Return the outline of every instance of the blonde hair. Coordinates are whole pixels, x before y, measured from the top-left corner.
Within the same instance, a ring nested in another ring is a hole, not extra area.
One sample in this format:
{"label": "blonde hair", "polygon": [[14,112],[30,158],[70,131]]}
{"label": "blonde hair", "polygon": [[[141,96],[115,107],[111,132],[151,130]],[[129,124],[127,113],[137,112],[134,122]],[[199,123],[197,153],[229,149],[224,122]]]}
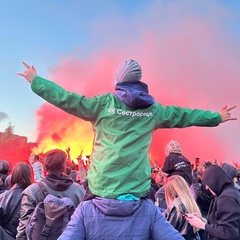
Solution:
{"label": "blonde hair", "polygon": [[[201,213],[199,208],[196,202],[191,193],[188,185],[184,178],[178,175],[175,175],[168,177],[167,183],[165,183],[165,197],[168,208],[170,205],[174,205],[176,208],[177,212],[182,211],[184,210],[182,206],[186,209],[187,213],[198,213],[201,217]],[[194,228],[194,232],[196,232],[198,228]]]}

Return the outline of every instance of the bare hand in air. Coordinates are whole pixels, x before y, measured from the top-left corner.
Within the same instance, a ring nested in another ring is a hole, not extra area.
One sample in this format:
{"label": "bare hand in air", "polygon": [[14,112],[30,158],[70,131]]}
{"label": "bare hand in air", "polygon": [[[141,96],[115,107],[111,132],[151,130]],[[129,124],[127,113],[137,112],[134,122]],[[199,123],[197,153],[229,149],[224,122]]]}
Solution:
{"label": "bare hand in air", "polygon": [[219,112],[222,118],[222,122],[225,122],[231,120],[237,120],[237,118],[233,117],[231,117],[231,115],[230,111],[236,108],[238,106],[227,107],[227,105],[226,105],[219,111],[221,112]]}
{"label": "bare hand in air", "polygon": [[24,77],[30,84],[34,78],[37,74],[36,70],[33,65],[31,68],[27,63],[23,62],[22,61],[23,65],[26,67],[26,71],[25,69],[24,73],[17,73],[17,75]]}

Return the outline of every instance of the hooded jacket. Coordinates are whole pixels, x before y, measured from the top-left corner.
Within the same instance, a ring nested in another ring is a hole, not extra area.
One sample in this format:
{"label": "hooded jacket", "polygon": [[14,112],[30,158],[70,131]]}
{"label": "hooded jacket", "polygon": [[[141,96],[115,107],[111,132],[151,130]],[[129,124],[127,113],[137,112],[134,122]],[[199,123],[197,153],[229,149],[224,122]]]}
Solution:
{"label": "hooded jacket", "polygon": [[233,166],[227,163],[223,163],[222,166],[223,170],[230,175],[231,178],[233,179],[238,176],[238,172],[236,168]]}
{"label": "hooded jacket", "polygon": [[[72,199],[75,209],[82,200],[83,202],[84,193],[85,195],[85,191],[78,183],[73,183],[71,179],[65,175],[53,173],[52,174],[48,174],[46,178],[45,178],[40,182],[43,182],[45,191],[46,192],[60,198],[64,197],[68,197]],[[38,203],[43,202],[45,193],[42,193],[40,186],[36,183],[34,183],[29,186],[23,191],[22,196],[20,214],[19,224],[17,230],[17,240],[26,240],[25,226],[31,214],[34,210]]]}
{"label": "hooded jacket", "polygon": [[178,240],[183,239],[179,233],[172,227],[151,200],[145,199],[134,201],[125,201],[97,197],[91,200],[82,202],[75,211],[67,227],[58,239],[59,240],[99,240],[103,239],[114,240],[120,239],[129,240],[166,240],[164,239],[173,240]]}
{"label": "hooded jacket", "polygon": [[148,93],[147,85],[140,81],[141,77],[140,66],[131,61],[127,61],[121,66],[116,78],[117,82],[115,95],[108,93],[90,98],[67,91],[56,84],[50,81],[37,76],[33,80],[31,84],[32,90],[38,95],[55,106],[75,116],[92,123],[94,134],[94,139],[90,165],[88,171],[87,177],[90,191],[95,195],[110,198],[116,198],[120,195],[131,194],[139,198],[145,195],[150,187],[151,166],[149,156],[149,149],[154,131],[160,128],[182,128],[192,126],[217,126],[221,121],[221,115],[217,112],[204,111],[197,109],[193,110],[174,106],[163,106],[155,101]]}
{"label": "hooded jacket", "polygon": [[196,170],[194,170],[193,173],[193,181],[192,185],[194,189],[194,194],[195,192],[196,199],[195,199],[201,211],[203,217],[207,218],[210,210],[210,207],[214,201],[214,197],[207,189],[206,191],[206,186],[201,183],[199,183],[199,180],[197,176]]}
{"label": "hooded jacket", "polygon": [[[232,179],[234,180],[234,178],[237,178],[239,174],[237,169],[233,166],[227,163],[223,163],[222,167],[225,172],[229,174]],[[240,191],[240,185],[238,183],[234,182],[234,186]]]}
{"label": "hooded jacket", "polygon": [[231,178],[221,167],[214,165],[208,167],[204,173],[202,181],[206,185],[216,194],[216,199],[209,217],[208,222],[205,227],[205,228],[209,235],[209,240],[240,240],[240,194],[234,186],[233,182]]}

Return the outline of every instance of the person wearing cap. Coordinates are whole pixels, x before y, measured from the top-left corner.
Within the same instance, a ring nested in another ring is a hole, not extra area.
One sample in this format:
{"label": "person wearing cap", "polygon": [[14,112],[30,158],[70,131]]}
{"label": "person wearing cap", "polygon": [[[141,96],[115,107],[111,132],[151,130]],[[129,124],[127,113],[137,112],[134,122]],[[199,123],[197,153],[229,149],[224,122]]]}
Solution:
{"label": "person wearing cap", "polygon": [[179,176],[183,177],[188,184],[188,186],[191,186],[192,182],[192,172],[191,163],[186,157],[182,155],[182,150],[179,143],[175,140],[170,140],[172,141],[168,142],[164,150],[166,156],[162,170],[166,175],[168,177],[175,175],[179,175]]}
{"label": "person wearing cap", "polygon": [[[191,163],[182,153],[182,150],[179,143],[175,140],[170,140],[167,144],[164,149],[164,152],[166,157],[162,168],[162,173],[163,171],[165,179],[164,181],[166,182],[168,177],[175,176],[173,175],[178,175],[184,178],[190,188],[191,188],[191,192],[194,198],[195,198],[195,194],[194,190],[192,186],[192,179],[193,181]],[[156,200],[157,200],[156,205],[162,209],[166,209],[167,207],[165,196],[165,187],[164,185],[156,192],[155,196]]]}
{"label": "person wearing cap", "polygon": [[147,84],[141,81],[142,75],[142,70],[138,62],[132,59],[127,59],[122,62],[115,75],[115,89],[114,93],[107,93],[100,96],[97,95],[91,98],[67,91],[55,83],[37,75],[35,67],[23,62],[26,69],[23,73],[18,73],[18,75],[24,77],[31,85],[32,91],[48,102],[72,115],[92,123],[93,129],[95,134],[90,164],[87,177],[89,190],[86,199],[90,199],[99,196],[107,198],[116,198],[121,200],[125,199],[125,195],[131,195],[133,200],[145,196],[150,187],[151,168],[149,158],[149,149],[154,131],[160,128],[182,128],[192,126],[204,126],[213,127],[230,120],[237,120],[230,115],[230,111],[237,106],[229,107],[225,106],[220,112],[214,112],[197,109],[192,109],[175,106],[164,106],[158,103],[149,93]]}

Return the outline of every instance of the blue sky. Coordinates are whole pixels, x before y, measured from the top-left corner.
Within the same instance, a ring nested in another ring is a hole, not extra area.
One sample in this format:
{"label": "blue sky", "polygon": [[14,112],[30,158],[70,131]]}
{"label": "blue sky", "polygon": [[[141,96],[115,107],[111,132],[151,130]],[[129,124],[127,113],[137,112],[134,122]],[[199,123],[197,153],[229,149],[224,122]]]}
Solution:
{"label": "blue sky", "polygon": [[148,5],[148,1],[139,1],[135,0],[129,1],[113,1],[109,0],[99,1],[74,1],[70,0],[66,1],[59,0],[49,1],[43,1],[39,0],[33,1],[7,1],[1,0],[0,16],[1,26],[0,24],[1,56],[0,60],[1,66],[1,77],[0,88],[1,94],[0,111],[7,114],[9,118],[0,122],[0,131],[4,131],[10,121],[15,127],[15,133],[21,135],[26,135],[33,139],[35,138],[33,134],[35,128],[34,113],[43,101],[33,96],[26,83],[16,75],[16,72],[23,70],[21,63],[22,60],[26,61],[37,66],[43,76],[47,77],[49,68],[55,65],[60,57],[81,49],[81,57],[83,58],[88,55],[91,50],[97,48],[100,43],[93,38],[92,27],[103,19],[107,20],[107,15],[113,15],[117,13],[119,18],[131,18],[131,15],[142,10]]}
{"label": "blue sky", "polygon": [[[240,1],[164,0],[91,0],[87,1],[79,0],[24,1],[0,0],[0,28],[1,50],[0,112],[9,118],[0,118],[0,131],[4,131],[10,122],[15,128],[15,134],[27,136],[30,141],[35,141],[39,135],[39,124],[35,114],[45,102],[32,92],[28,83],[15,73],[24,71],[21,60],[34,65],[41,76],[52,79],[72,91],[84,94],[101,94],[107,91],[111,91],[112,84],[110,79],[121,59],[127,57],[138,58],[145,70],[145,79],[149,79],[150,93],[156,96],[156,100],[165,105],[180,105],[185,107],[209,109],[215,111],[219,110],[224,104],[233,105],[238,105],[240,88],[239,80],[240,32]],[[211,139],[217,139],[218,147],[226,146],[225,138],[232,140],[234,146],[229,146],[227,157],[236,159],[240,152],[239,141],[239,121],[210,131],[210,137],[206,129],[202,136]],[[76,86],[68,79],[61,79],[60,74],[65,76],[71,68],[70,78],[76,76],[81,80],[81,84]],[[169,138],[174,137],[181,141],[181,133],[175,131]],[[232,114],[239,117],[240,106]],[[99,71],[109,78],[103,80],[103,75],[99,76]],[[96,87],[91,79],[88,83],[87,78],[96,80]],[[72,85],[68,86],[69,81]]]}

